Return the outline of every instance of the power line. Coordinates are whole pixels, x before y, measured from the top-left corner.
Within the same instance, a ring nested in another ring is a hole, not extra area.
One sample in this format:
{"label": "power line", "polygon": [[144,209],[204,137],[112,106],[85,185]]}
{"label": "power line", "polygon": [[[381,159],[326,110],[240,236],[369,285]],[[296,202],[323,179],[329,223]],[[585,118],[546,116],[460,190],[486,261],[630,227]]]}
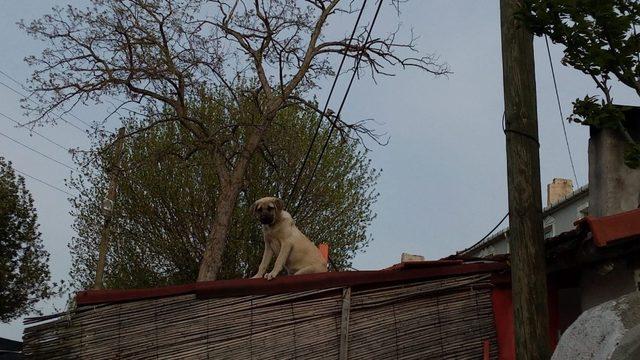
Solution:
{"label": "power line", "polygon": [[[330,140],[344,106],[349,93],[355,78],[358,72],[359,65],[362,59],[364,53],[364,49],[359,53],[355,63],[354,70],[338,110],[335,116],[335,120],[331,122],[331,126],[316,163],[310,177],[303,190],[297,205],[293,213],[296,214],[310,185],[314,178],[316,172]],[[366,44],[370,39],[372,32],[374,26],[379,14],[383,0],[379,0],[377,8],[371,24],[368,30],[367,36],[363,44]]]}
{"label": "power line", "polygon": [[580,187],[577,177],[575,168],[572,154],[568,140],[565,123],[560,100],[559,95],[555,73],[550,51],[550,47],[548,42],[548,38],[545,34],[545,40],[548,57],[550,65],[555,91],[559,113],[567,149],[569,156],[571,166],[576,184],[577,187]]}
{"label": "power line", "polygon": [[[16,79],[4,71],[0,69],[0,74],[1,74],[8,78],[20,87],[23,91],[27,91],[26,87],[20,82]],[[89,128],[93,126],[86,122],[74,114],[68,111],[68,114],[82,123]],[[58,116],[61,120],[68,124],[73,126],[83,131],[82,129],[77,127],[60,116]],[[31,102],[35,103],[34,101],[29,98],[31,97],[24,94],[19,94],[24,97]],[[136,112],[132,110],[125,107],[121,107],[131,112]],[[112,134],[114,133],[110,131],[104,130]],[[111,99],[116,99],[110,96],[109,96]],[[15,90],[10,88],[13,91],[17,93]],[[6,87],[6,84],[1,84]]]}
{"label": "power line", "polygon": [[[288,200],[292,198],[303,173],[304,169],[306,165],[320,129],[327,110],[331,98],[340,75],[347,56],[347,51],[345,51],[343,55],[334,79],[317,125],[313,136],[305,155],[299,171],[297,175]],[[353,40],[368,0],[364,0],[348,41],[348,46],[350,46]]]}
{"label": "power line", "polygon": [[8,78],[15,83],[20,86],[23,90],[25,89],[21,82],[20,82],[16,79],[7,73],[2,70],[0,70],[0,74],[1,74]]}
{"label": "power line", "polygon": [[[481,239],[466,249],[459,252],[457,253],[461,253],[466,251],[467,250],[471,249],[479,244],[480,244],[492,234],[501,224],[505,221],[509,214],[509,212],[507,212],[504,216],[487,234]],[[505,130],[505,123],[504,123],[506,119],[506,111],[503,111],[501,122],[502,128],[504,132]]]}
{"label": "power line", "polygon": [[[1,81],[0,80],[0,84],[18,95],[23,97],[30,102],[35,104],[38,105],[38,103],[25,94],[15,89],[9,85]],[[61,120],[71,126],[84,133],[86,131],[76,125],[65,119],[60,115],[53,114],[56,116]],[[89,127],[90,127],[90,125],[83,121],[79,119],[80,121]],[[0,73],[8,77],[4,72],[0,70]],[[75,117],[72,113],[71,115]]]}
{"label": "power line", "polygon": [[60,189],[60,188],[45,181],[30,175],[17,169],[13,168],[14,171],[19,173],[25,176],[41,183],[53,189],[63,193],[69,196],[73,196],[72,194],[64,190]]}
{"label": "power line", "polygon": [[506,220],[509,215],[509,212],[507,212],[504,216],[500,221],[500,222],[493,227],[479,242],[478,240],[478,244],[480,243],[490,236],[502,223]]}
{"label": "power line", "polygon": [[[32,129],[28,131],[32,132],[37,135],[51,143],[64,150],[68,152],[71,150],[58,143],[46,136],[41,134],[38,132]],[[18,125],[19,127],[23,127],[24,129],[25,124],[24,124],[1,112],[0,111],[0,116],[2,116]]]}
{"label": "power line", "polygon": [[0,136],[2,136],[38,154],[65,167],[73,171],[77,171],[74,168],[68,165],[49,156],[25,144],[17,140],[12,138],[4,133],[0,132]]}
{"label": "power line", "polygon": [[459,252],[456,254],[459,254],[471,249],[480,244],[492,234],[507,218],[509,216],[509,212],[507,212],[504,216],[487,234],[481,239],[466,249]]}

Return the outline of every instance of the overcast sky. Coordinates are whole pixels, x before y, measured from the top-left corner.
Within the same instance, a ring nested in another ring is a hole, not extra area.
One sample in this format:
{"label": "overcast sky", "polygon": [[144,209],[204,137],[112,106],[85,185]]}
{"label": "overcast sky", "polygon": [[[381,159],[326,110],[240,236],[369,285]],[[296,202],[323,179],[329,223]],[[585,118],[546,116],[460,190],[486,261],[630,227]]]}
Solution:
{"label": "overcast sky", "polygon": [[[375,118],[380,124],[376,129],[391,136],[386,147],[374,147],[371,156],[374,166],[383,170],[378,186],[381,197],[375,208],[378,217],[370,229],[373,239],[368,249],[355,258],[354,267],[360,269],[379,269],[399,262],[401,252],[421,254],[430,259],[438,259],[473,244],[485,235],[507,212],[505,142],[501,127],[503,101],[498,0],[471,1],[431,0],[413,0],[403,5],[399,18],[391,7],[384,7],[381,20],[374,31],[379,33],[393,30],[398,23],[420,35],[419,46],[424,53],[435,53],[452,68],[452,76],[438,78],[416,70],[399,71],[396,77],[378,79],[378,84],[363,78],[353,86],[344,114],[347,119]],[[555,177],[573,178],[558,112],[544,39],[535,39],[542,189],[544,202],[546,185]],[[41,44],[26,37],[14,24],[20,19],[32,19],[46,13],[54,5],[81,4],[85,1],[46,0],[30,1],[0,0],[2,11],[0,18],[0,70],[23,82],[31,72],[22,59],[27,55],[37,53]],[[70,257],[67,245],[73,235],[67,195],[27,177],[27,185],[35,200],[45,247],[51,254],[52,275],[55,280],[68,278]],[[15,168],[67,191],[64,183],[70,171],[0,135],[0,155],[13,162]],[[572,101],[587,94],[598,94],[592,82],[582,74],[560,64],[561,46],[551,46],[563,112],[570,115]],[[0,132],[70,165],[71,157],[58,147],[20,128],[0,114]],[[580,186],[587,182],[587,152],[588,128],[574,124],[566,124]],[[66,147],[86,146],[89,142],[82,132],[62,122],[59,126],[37,129],[43,134]],[[19,96],[0,84],[0,112],[19,121],[27,121],[18,105]],[[20,320],[9,324],[0,324],[0,337],[20,339],[23,327]],[[618,103],[637,104],[638,98],[625,88],[615,87],[614,96]],[[94,109],[78,109],[74,114],[89,121],[105,117]],[[18,88],[9,78],[0,74],[1,83]],[[48,303],[41,306],[45,312],[53,312],[53,305]],[[83,124],[68,115],[68,120],[82,128]]]}

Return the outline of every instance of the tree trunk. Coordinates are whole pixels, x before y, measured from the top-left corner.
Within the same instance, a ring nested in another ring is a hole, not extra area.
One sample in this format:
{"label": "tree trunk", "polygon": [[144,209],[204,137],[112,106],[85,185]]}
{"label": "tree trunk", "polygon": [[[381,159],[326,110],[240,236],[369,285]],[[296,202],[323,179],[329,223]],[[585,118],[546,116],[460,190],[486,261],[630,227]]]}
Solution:
{"label": "tree trunk", "polygon": [[211,281],[216,280],[218,271],[221,265],[222,257],[226,244],[227,237],[237,199],[250,161],[265,133],[271,123],[275,117],[275,112],[268,112],[261,126],[254,132],[249,135],[245,146],[238,159],[230,176],[221,176],[221,189],[217,204],[213,227],[208,237],[205,251],[199,270],[198,281]]}
{"label": "tree trunk", "polygon": [[222,185],[220,194],[217,203],[213,227],[208,237],[206,249],[199,270],[198,281],[211,281],[216,280],[218,271],[220,267],[223,253],[226,243],[228,233],[237,199],[240,189],[241,182],[235,183],[230,182]]}

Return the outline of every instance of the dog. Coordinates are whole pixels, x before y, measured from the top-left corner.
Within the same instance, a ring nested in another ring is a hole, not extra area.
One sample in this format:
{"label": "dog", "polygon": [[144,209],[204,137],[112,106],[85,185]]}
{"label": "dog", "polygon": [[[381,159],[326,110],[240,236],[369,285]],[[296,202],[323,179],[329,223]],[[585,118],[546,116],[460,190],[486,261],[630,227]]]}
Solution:
{"label": "dog", "polygon": [[[289,274],[299,275],[304,274],[321,273],[327,271],[327,265],[316,246],[297,228],[292,217],[284,208],[284,203],[281,199],[273,197],[266,197],[258,200],[250,206],[250,212],[261,222],[265,249],[258,271],[253,278],[265,278],[269,280],[273,279],[285,268]],[[275,263],[271,272],[265,273],[273,255],[276,255]]]}

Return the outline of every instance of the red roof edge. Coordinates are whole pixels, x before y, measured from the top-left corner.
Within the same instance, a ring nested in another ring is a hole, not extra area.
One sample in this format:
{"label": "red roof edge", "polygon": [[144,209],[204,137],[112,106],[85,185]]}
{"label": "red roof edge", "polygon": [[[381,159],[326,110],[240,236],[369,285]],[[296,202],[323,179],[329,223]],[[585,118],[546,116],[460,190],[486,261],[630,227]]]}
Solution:
{"label": "red roof edge", "polygon": [[86,290],[77,292],[75,299],[77,305],[94,305],[104,303],[111,303],[120,302],[143,299],[156,298],[170,296],[174,296],[192,293],[200,283],[190,283],[192,284],[177,285],[153,288],[133,289],[125,289]]}
{"label": "red roof edge", "polygon": [[507,268],[506,264],[501,262],[479,263],[462,263],[462,261],[429,261],[427,262],[414,262],[409,265],[399,265],[387,269],[374,271],[331,272],[316,274],[285,276],[281,276],[270,281],[263,279],[244,279],[222,280],[156,288],[123,290],[89,290],[81,291],[76,294],[76,302],[78,306],[132,301],[189,294],[194,294],[199,297],[208,298],[213,298],[252,295],[266,295],[351,286],[372,285],[384,285],[392,283],[476,273],[501,271]]}
{"label": "red roof edge", "polygon": [[640,235],[640,208],[629,211],[608,216],[600,217],[587,216],[587,217],[577,221],[575,224],[581,226],[587,225],[593,236],[594,246],[601,247],[605,247],[615,242],[635,237]]}

